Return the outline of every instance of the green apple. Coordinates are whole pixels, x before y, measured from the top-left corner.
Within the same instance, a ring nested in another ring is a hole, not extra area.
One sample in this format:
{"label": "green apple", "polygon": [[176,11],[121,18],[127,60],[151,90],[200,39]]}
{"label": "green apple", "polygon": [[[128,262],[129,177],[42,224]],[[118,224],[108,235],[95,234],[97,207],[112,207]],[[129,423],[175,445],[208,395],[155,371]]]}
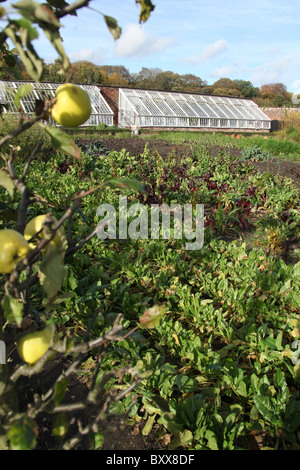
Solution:
{"label": "green apple", "polygon": [[57,87],[55,94],[57,99],[50,112],[51,117],[59,124],[65,127],[77,127],[87,121],[91,114],[91,102],[88,93],[82,88],[71,83],[67,83]]}
{"label": "green apple", "polygon": [[52,327],[48,326],[42,330],[26,334],[20,338],[17,342],[17,350],[20,357],[23,361],[31,365],[37,362],[48,350],[50,346],[52,338]]}
{"label": "green apple", "polygon": [[[39,232],[36,239],[29,243],[30,248],[33,249],[37,246],[39,240],[41,240],[45,235],[45,228],[43,224],[46,218],[47,214],[43,214],[38,216],[37,216],[30,220],[27,224],[24,231],[24,238],[28,241],[35,235]],[[61,246],[62,242],[64,238],[64,231],[62,226],[57,231],[54,237],[50,243],[58,247]],[[55,222],[58,221],[53,217]]]}
{"label": "green apple", "polygon": [[26,240],[23,235],[16,231],[12,229],[2,229],[0,232],[0,273],[11,273],[20,260],[25,258],[30,250],[30,248]]}

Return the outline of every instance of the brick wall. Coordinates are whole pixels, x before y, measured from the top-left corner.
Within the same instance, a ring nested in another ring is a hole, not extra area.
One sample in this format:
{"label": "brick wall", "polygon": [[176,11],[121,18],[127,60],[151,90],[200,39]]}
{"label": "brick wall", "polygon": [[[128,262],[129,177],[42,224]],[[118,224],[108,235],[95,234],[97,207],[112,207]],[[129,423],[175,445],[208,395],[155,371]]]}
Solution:
{"label": "brick wall", "polygon": [[300,108],[261,108],[262,110],[270,119],[275,120],[282,120],[291,112],[296,112],[300,113]]}
{"label": "brick wall", "polygon": [[114,87],[104,86],[100,85],[102,86],[98,86],[104,98],[114,113],[113,122],[116,127],[118,124],[118,115],[119,95],[119,89],[118,87]]}

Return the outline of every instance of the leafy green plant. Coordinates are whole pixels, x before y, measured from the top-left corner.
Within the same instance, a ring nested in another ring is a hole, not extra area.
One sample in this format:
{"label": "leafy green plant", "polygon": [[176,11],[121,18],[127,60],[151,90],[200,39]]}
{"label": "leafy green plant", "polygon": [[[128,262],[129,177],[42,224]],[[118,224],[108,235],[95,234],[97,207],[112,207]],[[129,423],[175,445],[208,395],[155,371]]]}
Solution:
{"label": "leafy green plant", "polygon": [[[44,129],[39,126],[32,126],[32,128],[20,133],[14,140],[13,145],[15,149],[15,161],[20,162],[26,162],[34,152],[35,159],[47,161],[53,155],[54,149],[53,145],[51,143],[51,139],[48,133]],[[5,115],[4,120],[0,119],[0,139],[14,130],[18,123],[18,118],[11,115]],[[2,152],[9,153],[10,149],[9,143],[2,146]]]}
{"label": "leafy green plant", "polygon": [[262,150],[259,146],[255,145],[253,145],[250,147],[242,149],[241,156],[241,160],[245,161],[249,160],[260,161],[267,161],[271,159],[272,157],[271,153],[267,151]]}

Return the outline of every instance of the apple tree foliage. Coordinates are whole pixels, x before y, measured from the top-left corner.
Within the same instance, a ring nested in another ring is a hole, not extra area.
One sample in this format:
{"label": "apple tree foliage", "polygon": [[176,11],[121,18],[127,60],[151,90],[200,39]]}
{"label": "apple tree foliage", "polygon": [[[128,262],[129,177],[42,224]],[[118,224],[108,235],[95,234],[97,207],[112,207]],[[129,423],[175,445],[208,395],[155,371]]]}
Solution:
{"label": "apple tree foliage", "polygon": [[[71,227],[73,214],[79,209],[82,199],[92,192],[102,190],[107,186],[133,189],[140,192],[140,186],[133,181],[119,179],[106,181],[100,185],[87,191],[82,190],[72,195],[67,202],[61,217],[54,222],[50,212],[44,224],[49,228],[47,237],[39,239],[36,247],[20,262],[10,274],[1,276],[0,327],[0,336],[1,346],[5,345],[6,361],[0,363],[0,449],[35,449],[39,432],[36,420],[41,412],[50,411],[56,416],[53,433],[58,436],[64,436],[68,427],[68,413],[75,405],[62,404],[71,374],[82,362],[89,352],[98,348],[106,342],[116,339],[123,328],[117,320],[105,335],[91,339],[88,328],[80,342],[67,331],[53,331],[51,346],[47,353],[33,365],[24,364],[16,354],[15,344],[17,339],[25,333],[34,331],[42,327],[41,320],[31,318],[29,308],[32,290],[38,285],[44,293],[43,307],[47,313],[55,310],[56,306],[65,300],[64,295],[59,293],[64,277],[64,258],[69,249],[72,254],[82,248],[84,244],[95,232],[78,241],[74,246],[68,248],[68,241],[57,248],[50,242],[64,223]],[[19,61],[23,64],[32,80],[39,83],[43,72],[44,62],[34,47],[34,42],[43,33],[56,51],[63,71],[67,71],[70,63],[64,48],[61,33],[61,19],[68,15],[77,15],[77,11],[82,8],[93,9],[90,0],[76,0],[72,3],[68,3],[64,0],[48,0],[42,3],[37,1],[19,0],[8,7],[0,0],[0,15],[2,27],[0,34],[0,51],[2,63],[11,68],[17,70]],[[0,154],[1,158],[0,185],[6,191],[8,200],[12,200],[15,192],[19,193],[19,206],[16,212],[14,229],[23,234],[28,218],[28,209],[35,204],[48,204],[39,194],[32,194],[26,184],[26,175],[32,168],[31,164],[39,145],[38,142],[20,176],[16,172],[14,162],[14,138],[34,126],[42,126],[50,136],[53,147],[59,152],[75,158],[80,158],[80,151],[69,135],[59,128],[45,125],[51,108],[55,102],[55,98],[36,103],[35,115],[29,119],[22,115],[21,110],[18,124],[12,131],[0,138]],[[52,358],[55,351],[63,355],[73,355],[73,363],[62,372],[56,380],[43,395],[36,394],[33,400],[23,412],[18,409],[18,384],[23,375],[30,378],[44,370],[45,364]],[[72,449],[80,440],[81,435],[93,433],[95,442],[100,439],[97,426],[105,414],[102,409],[95,419],[91,428],[79,429],[78,434],[64,445],[64,449]],[[141,328],[153,328],[163,313],[160,307],[154,307],[144,313],[140,324]],[[146,22],[155,7],[150,0],[136,0],[139,10],[139,23]],[[115,40],[119,38],[122,31],[116,19],[99,12]],[[16,93],[14,99],[17,109],[22,98],[33,90],[31,84],[23,84]],[[90,392],[87,400],[89,404],[94,403],[97,399],[98,390],[94,387]],[[118,396],[108,396],[105,405],[105,409],[112,402],[122,397]],[[1,202],[1,217],[10,207]],[[131,388],[141,379],[135,375]],[[87,403],[77,403],[78,408],[84,408]],[[92,323],[96,319],[99,312],[95,311]],[[9,47],[8,43],[13,43],[13,49]],[[10,151],[6,151],[8,143]],[[128,391],[124,390],[122,396]]]}

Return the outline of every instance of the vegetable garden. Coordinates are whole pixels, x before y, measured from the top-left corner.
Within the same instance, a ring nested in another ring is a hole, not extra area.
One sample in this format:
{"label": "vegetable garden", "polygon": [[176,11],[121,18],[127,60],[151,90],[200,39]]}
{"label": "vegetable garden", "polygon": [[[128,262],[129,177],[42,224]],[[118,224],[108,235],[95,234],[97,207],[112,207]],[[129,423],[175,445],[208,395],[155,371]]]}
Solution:
{"label": "vegetable garden", "polygon": [[[88,142],[79,138],[75,141],[81,150],[81,160],[75,160],[58,153],[46,161],[36,160],[33,173],[27,176],[27,186],[46,201],[57,218],[69,197],[83,188],[86,192],[111,176],[116,182],[128,177],[137,183],[123,187],[108,187],[86,196],[72,218],[72,230],[82,238],[93,231],[98,222],[96,208],[102,203],[116,204],[120,194],[126,195],[131,204],[142,200],[145,204],[202,203],[205,209],[205,233],[203,249],[186,252],[183,240],[101,240],[95,235],[86,242],[81,250],[65,259],[64,280],[54,306],[44,303],[42,289],[36,288],[31,293],[31,320],[54,325],[60,331],[66,331],[76,343],[88,331],[92,339],[109,332],[116,322],[122,327],[116,338],[86,355],[75,375],[77,383],[100,386],[103,394],[122,397],[108,406],[97,432],[90,431],[88,440],[73,441],[79,446],[113,448],[113,443],[105,441],[107,416],[122,417],[123,422],[138,429],[145,442],[151,438],[152,448],[187,449],[299,449],[300,415],[298,343],[300,325],[299,270],[299,184],[274,173],[257,171],[251,158],[244,159],[238,156],[236,146],[217,146],[218,154],[214,156],[213,138],[202,136],[202,141],[186,143],[178,155],[174,143],[162,157],[149,140],[142,153],[136,154],[127,150],[108,150],[105,139]],[[72,441],[68,424],[69,415],[76,407],[66,404],[52,414],[49,408],[46,417],[49,429],[34,440],[37,449],[47,445],[50,432],[52,445],[68,447]],[[142,328],[141,319],[146,311],[164,306],[164,312],[154,328]],[[20,394],[25,411],[24,397],[32,383],[39,384],[38,375],[20,379]],[[93,419],[100,402],[87,403],[87,397],[80,396],[80,403],[86,403],[85,420]],[[40,205],[30,208],[30,219],[41,212]],[[122,139],[129,149],[138,139]],[[12,212],[19,202],[17,195],[9,205]],[[17,174],[22,174],[24,163],[16,166]],[[67,395],[67,384],[59,392]],[[47,381],[46,371],[38,371],[43,377]],[[54,360],[61,364],[59,356]]]}

